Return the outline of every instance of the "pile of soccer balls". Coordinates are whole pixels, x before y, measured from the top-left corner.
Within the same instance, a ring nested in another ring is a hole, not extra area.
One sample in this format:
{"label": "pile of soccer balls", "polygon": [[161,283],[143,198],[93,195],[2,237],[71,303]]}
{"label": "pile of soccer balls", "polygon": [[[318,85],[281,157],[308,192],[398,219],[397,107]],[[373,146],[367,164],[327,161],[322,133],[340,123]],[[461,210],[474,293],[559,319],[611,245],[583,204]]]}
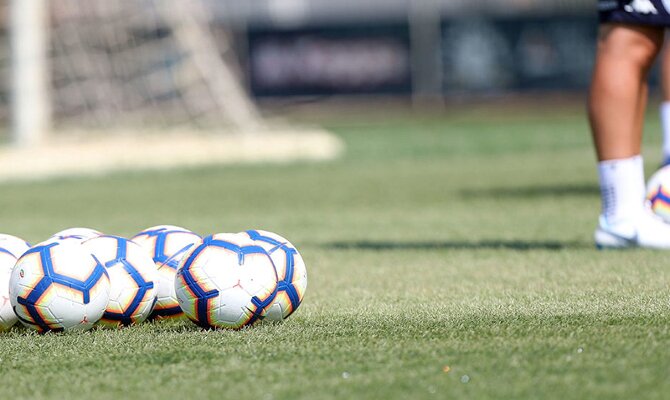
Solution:
{"label": "pile of soccer balls", "polygon": [[187,317],[201,327],[239,329],[262,320],[282,321],[292,314],[301,303],[307,284],[306,268],[302,258],[294,246],[283,237],[267,231],[253,230],[237,233],[220,233],[203,238],[187,229],[169,225],[147,228],[130,239],[108,235],[86,228],[71,228],[55,234],[50,239],[33,246],[15,236],[0,234],[0,331],[6,331],[19,321],[24,325],[39,332],[81,330],[88,330],[95,326],[108,327],[128,326],[152,319]]}

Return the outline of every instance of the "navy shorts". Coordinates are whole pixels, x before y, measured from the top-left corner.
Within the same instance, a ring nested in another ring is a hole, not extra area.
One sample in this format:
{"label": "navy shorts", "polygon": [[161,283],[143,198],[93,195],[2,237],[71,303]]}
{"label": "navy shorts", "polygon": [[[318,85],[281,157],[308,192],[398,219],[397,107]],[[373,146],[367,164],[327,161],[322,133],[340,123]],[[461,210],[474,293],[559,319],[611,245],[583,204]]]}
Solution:
{"label": "navy shorts", "polygon": [[598,5],[599,17],[601,23],[618,23],[670,27],[670,0],[599,0]]}

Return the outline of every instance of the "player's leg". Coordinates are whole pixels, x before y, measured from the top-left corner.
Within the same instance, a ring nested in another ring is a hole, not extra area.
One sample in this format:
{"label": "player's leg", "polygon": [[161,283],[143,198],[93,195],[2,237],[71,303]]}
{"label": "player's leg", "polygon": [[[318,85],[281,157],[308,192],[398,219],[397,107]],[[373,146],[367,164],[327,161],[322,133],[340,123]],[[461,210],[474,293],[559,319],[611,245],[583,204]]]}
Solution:
{"label": "player's leg", "polygon": [[615,24],[602,24],[600,31],[596,61],[589,99],[589,117],[598,160],[602,203],[602,212],[595,235],[596,243],[603,247],[624,247],[637,245],[670,248],[670,226],[654,218],[644,206],[644,176],[641,152],[642,127],[647,95],[646,77],[650,67],[663,44],[663,29],[658,27]]}
{"label": "player's leg", "polygon": [[664,166],[670,164],[670,45],[666,45],[662,51],[661,75],[662,77],[662,91],[663,101],[660,107],[660,111],[662,134],[662,162]]}
{"label": "player's leg", "polygon": [[647,74],[663,42],[663,30],[659,28],[616,24],[603,24],[600,30],[597,52],[589,100],[589,114],[593,137],[599,161],[628,158],[639,155],[641,151],[642,125],[644,110],[646,103],[646,82]]}

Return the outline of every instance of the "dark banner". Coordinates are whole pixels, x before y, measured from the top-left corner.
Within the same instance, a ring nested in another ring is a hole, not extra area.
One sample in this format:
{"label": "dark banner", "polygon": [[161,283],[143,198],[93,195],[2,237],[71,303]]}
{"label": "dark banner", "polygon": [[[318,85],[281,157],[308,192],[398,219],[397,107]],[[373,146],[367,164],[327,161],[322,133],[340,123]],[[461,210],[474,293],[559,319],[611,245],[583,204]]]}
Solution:
{"label": "dark banner", "polygon": [[[440,60],[442,89],[446,96],[462,93],[477,93],[484,94],[511,91],[564,90],[568,91],[583,90],[588,87],[593,67],[598,27],[595,11],[591,16],[517,16],[444,19],[441,25],[441,35],[436,40],[439,51],[434,57],[421,53],[427,60],[414,60],[418,64]],[[408,25],[399,24],[391,26],[330,26],[326,28],[290,30],[271,29],[248,32],[249,57],[248,62],[252,92],[257,96],[366,94],[391,94],[410,95],[412,90],[411,53]]]}
{"label": "dark banner", "polygon": [[593,64],[597,34],[597,20],[594,12],[593,17],[510,18],[500,19],[460,19],[444,21],[442,29],[443,86],[446,93],[465,91],[477,91],[484,92],[513,90],[518,91],[538,89],[580,89],[588,86]]}
{"label": "dark banner", "polygon": [[410,54],[407,26],[357,27],[344,26],[335,28],[306,29],[302,30],[251,31],[248,38],[249,52],[249,71],[252,92],[257,96],[296,95],[369,94],[385,93],[400,94],[407,94],[411,91],[410,72]]}

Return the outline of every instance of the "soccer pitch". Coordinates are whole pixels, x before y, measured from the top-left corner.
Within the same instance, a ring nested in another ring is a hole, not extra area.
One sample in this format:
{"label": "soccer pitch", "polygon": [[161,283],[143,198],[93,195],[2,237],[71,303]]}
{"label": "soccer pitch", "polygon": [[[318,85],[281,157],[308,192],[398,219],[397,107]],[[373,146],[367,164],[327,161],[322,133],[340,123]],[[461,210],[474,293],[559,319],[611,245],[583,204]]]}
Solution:
{"label": "soccer pitch", "polygon": [[[302,307],[282,325],[261,325],[239,332],[202,330],[190,322],[162,321],[119,330],[96,330],[88,333],[36,335],[18,327],[0,337],[0,380],[4,399],[77,398],[119,399],[256,398],[264,399],[323,398],[462,398],[565,399],[666,398],[670,387],[670,253],[642,250],[597,252],[591,240],[600,206],[594,160],[584,113],[577,108],[564,110],[505,107],[433,115],[331,119],[326,124],[348,144],[345,158],[326,163],[242,166],[117,174],[106,177],[0,185],[0,231],[37,242],[69,226],[85,226],[128,237],[153,224],[177,224],[202,234],[260,228],[283,234],[299,248],[307,264],[309,283]],[[653,115],[646,133],[647,177],[658,163],[658,125]]]}

